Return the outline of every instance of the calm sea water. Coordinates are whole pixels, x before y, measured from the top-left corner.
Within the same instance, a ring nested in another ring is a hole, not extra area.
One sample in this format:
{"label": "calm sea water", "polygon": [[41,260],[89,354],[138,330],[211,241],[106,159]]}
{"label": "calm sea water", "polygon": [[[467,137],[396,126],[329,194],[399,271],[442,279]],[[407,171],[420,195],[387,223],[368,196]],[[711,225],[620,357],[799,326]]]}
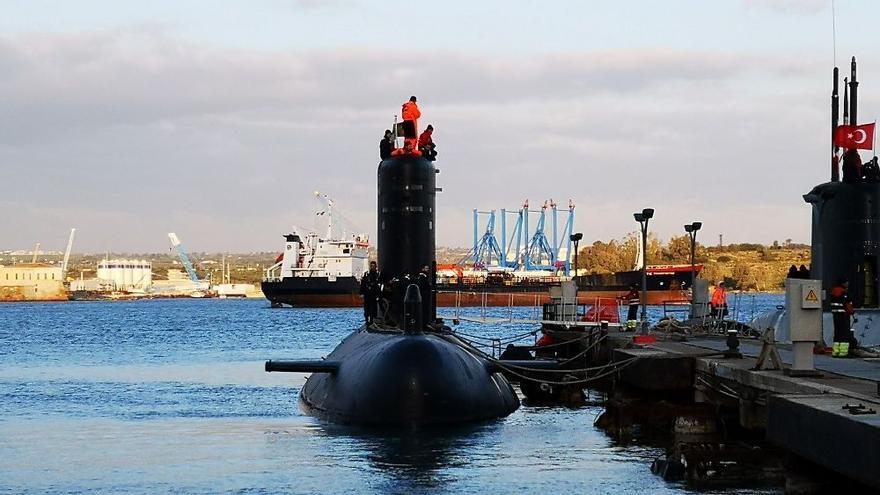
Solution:
{"label": "calm sea water", "polygon": [[[666,483],[650,473],[649,464],[663,450],[629,441],[619,443],[591,425],[602,409],[593,405],[575,409],[524,406],[505,419],[460,430],[417,432],[371,431],[325,424],[301,413],[296,400],[305,376],[262,372],[267,358],[311,358],[325,355],[362,320],[358,309],[272,310],[264,300],[157,300],[124,302],[23,303],[0,305],[0,493],[134,493],[157,492],[192,493],[240,492],[249,493],[682,493],[684,486]],[[458,329],[473,335],[512,336],[535,330],[532,325],[490,327],[464,323]],[[762,295],[754,299],[757,311],[782,303],[781,295]],[[526,317],[531,310],[521,307],[515,316]],[[663,310],[651,307],[652,318],[658,318]],[[493,315],[507,315],[507,308],[494,310]]]}

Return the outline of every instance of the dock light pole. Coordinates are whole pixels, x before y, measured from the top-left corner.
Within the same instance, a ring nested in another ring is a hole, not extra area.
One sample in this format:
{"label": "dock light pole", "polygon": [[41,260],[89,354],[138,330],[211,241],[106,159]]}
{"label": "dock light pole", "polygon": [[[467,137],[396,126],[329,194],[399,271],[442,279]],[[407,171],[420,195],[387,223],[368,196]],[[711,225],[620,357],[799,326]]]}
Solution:
{"label": "dock light pole", "polygon": [[635,220],[640,224],[642,249],[641,286],[640,298],[641,312],[641,334],[647,334],[647,320],[646,299],[647,280],[646,276],[647,256],[647,237],[649,220],[653,217],[654,209],[650,208],[646,208],[641,211],[633,214]]}
{"label": "dock light pole", "polygon": [[688,233],[690,240],[690,253],[691,275],[691,317],[693,318],[695,314],[693,305],[695,294],[694,290],[696,276],[695,267],[695,253],[697,232],[701,229],[702,223],[700,222],[692,222],[692,223],[684,226],[685,233]]}
{"label": "dock light pole", "polygon": [[[579,242],[583,237],[582,233],[578,232],[570,235],[570,239],[574,244],[574,251],[575,249],[574,258],[574,277],[577,278],[578,262],[578,246]],[[570,260],[570,254],[569,257]]]}

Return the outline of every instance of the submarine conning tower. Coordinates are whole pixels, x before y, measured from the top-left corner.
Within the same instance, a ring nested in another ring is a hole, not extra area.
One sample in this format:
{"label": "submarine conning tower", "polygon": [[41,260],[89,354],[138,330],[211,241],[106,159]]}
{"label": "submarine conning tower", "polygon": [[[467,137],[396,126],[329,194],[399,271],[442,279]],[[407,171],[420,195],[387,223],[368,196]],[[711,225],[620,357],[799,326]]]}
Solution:
{"label": "submarine conning tower", "polygon": [[[423,321],[428,324],[436,319],[436,294],[432,288],[436,286],[435,233],[436,175],[439,171],[430,160],[415,154],[400,154],[384,160],[379,164],[378,171],[377,240],[378,264],[384,282],[389,292],[389,317],[395,322],[401,322],[404,309],[403,299],[409,283],[419,285],[421,290]],[[422,270],[428,266],[427,274]]]}
{"label": "submarine conning tower", "polygon": [[[838,137],[838,70],[835,66],[832,96],[832,168],[831,181],[818,185],[803,197],[812,206],[811,271],[813,278],[821,279],[823,289],[829,291],[842,276],[849,281],[849,294],[856,308],[880,308],[878,293],[878,280],[880,253],[880,178],[874,169],[876,164],[856,170],[844,163],[842,182],[838,170],[840,143]],[[857,126],[857,93],[856,60],[852,57],[850,78],[844,89],[849,91],[844,97],[844,125]],[[844,155],[843,162],[852,157],[857,148],[866,149],[861,144],[864,140],[851,142],[850,157]]]}

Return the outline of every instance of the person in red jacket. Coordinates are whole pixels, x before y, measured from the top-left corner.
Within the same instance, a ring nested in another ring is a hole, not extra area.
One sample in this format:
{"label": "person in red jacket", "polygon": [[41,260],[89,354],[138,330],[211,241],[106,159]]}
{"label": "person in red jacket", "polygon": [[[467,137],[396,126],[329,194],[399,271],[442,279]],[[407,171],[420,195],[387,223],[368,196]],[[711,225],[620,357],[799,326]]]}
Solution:
{"label": "person in red jacket", "polygon": [[419,136],[418,143],[418,147],[424,157],[430,161],[434,161],[437,155],[432,136],[433,130],[433,126],[429,124],[424,132]]}
{"label": "person in red jacket", "polygon": [[417,104],[417,96],[411,96],[408,101],[403,104],[401,116],[403,121],[404,139],[405,145],[410,143],[411,149],[418,150],[418,120],[422,114]]}

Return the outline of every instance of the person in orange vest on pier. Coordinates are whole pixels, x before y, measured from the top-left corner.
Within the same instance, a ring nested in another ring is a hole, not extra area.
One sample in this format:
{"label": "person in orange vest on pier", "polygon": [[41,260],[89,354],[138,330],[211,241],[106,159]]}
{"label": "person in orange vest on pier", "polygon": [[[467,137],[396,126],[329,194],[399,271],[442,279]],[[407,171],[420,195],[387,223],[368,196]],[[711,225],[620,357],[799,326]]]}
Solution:
{"label": "person in orange vest on pier", "polygon": [[717,285],[713,293],[710,303],[713,317],[717,319],[722,319],[727,313],[727,302],[724,282],[720,281]]}
{"label": "person in orange vest on pier", "polygon": [[841,277],[835,286],[830,290],[829,304],[833,322],[834,330],[834,339],[832,349],[832,357],[839,358],[849,357],[850,344],[855,345],[854,339],[851,328],[852,324],[851,318],[854,314],[854,308],[851,300],[848,294],[848,279]]}
{"label": "person in orange vest on pier", "polygon": [[418,120],[421,115],[416,96],[411,96],[408,101],[402,105],[402,112],[401,116],[403,121],[404,139],[405,146],[410,143],[412,150],[418,150]]}
{"label": "person in orange vest on pier", "polygon": [[620,298],[628,307],[626,327],[626,331],[633,331],[637,328],[638,322],[637,318],[640,301],[640,293],[637,284],[631,284],[629,292]]}

